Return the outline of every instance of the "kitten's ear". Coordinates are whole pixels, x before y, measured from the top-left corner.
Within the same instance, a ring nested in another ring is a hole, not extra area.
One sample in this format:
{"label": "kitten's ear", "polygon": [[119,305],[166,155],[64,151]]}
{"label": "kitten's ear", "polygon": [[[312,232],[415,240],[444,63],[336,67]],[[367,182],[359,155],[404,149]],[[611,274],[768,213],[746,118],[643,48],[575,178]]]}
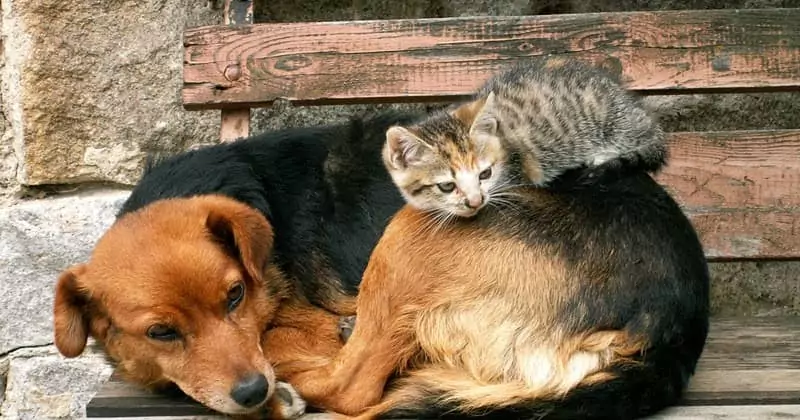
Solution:
{"label": "kitten's ear", "polygon": [[463,104],[452,110],[451,115],[462,123],[467,126],[472,126],[476,118],[482,111],[485,107],[488,97],[482,97],[482,98]]}
{"label": "kitten's ear", "polygon": [[476,137],[483,135],[496,135],[498,125],[498,121],[494,115],[495,99],[495,95],[492,91],[485,99],[482,106],[480,108],[475,114],[469,132],[471,136]]}
{"label": "kitten's ear", "polygon": [[398,126],[391,126],[386,133],[386,143],[383,150],[383,156],[385,164],[392,168],[397,169],[402,169],[415,164],[422,163],[428,147],[420,138],[404,127]]}

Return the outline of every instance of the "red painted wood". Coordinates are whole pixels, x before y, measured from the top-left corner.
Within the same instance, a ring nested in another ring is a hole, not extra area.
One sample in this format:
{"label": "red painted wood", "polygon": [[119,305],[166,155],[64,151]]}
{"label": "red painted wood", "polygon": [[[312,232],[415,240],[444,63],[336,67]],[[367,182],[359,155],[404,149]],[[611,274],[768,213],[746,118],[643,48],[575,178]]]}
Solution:
{"label": "red painted wood", "polygon": [[[676,93],[738,91],[800,90],[800,8],[792,9],[667,11],[534,16],[259,24],[243,27],[209,26],[186,30],[183,100],[186,109],[265,106],[280,97],[302,104],[432,101],[447,101],[470,93],[492,73],[523,57],[558,53],[587,59],[622,73],[631,88],[648,93]],[[241,78],[233,81],[223,77],[227,67],[233,65],[242,68]]]}

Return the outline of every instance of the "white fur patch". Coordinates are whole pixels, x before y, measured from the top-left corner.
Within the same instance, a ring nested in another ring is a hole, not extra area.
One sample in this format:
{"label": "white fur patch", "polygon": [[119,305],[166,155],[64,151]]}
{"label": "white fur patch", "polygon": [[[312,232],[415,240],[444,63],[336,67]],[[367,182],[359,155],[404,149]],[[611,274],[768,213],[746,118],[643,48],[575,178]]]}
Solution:
{"label": "white fur patch", "polygon": [[475,197],[479,197],[483,194],[478,176],[478,174],[472,171],[466,170],[460,170],[455,173],[456,182],[464,197],[466,198]]}
{"label": "white fur patch", "polygon": [[297,392],[290,384],[282,382],[277,382],[275,391],[273,395],[279,403],[278,414],[285,419],[292,419],[301,417],[305,413],[306,403]]}
{"label": "white fur patch", "polygon": [[574,352],[562,367],[556,359],[555,349],[539,347],[518,358],[519,367],[522,379],[531,389],[564,393],[575,387],[587,376],[603,368],[600,354],[593,352]]}
{"label": "white fur patch", "polygon": [[591,161],[591,165],[598,166],[604,163],[619,157],[620,154],[618,150],[613,150],[608,149],[599,151],[592,156]]}

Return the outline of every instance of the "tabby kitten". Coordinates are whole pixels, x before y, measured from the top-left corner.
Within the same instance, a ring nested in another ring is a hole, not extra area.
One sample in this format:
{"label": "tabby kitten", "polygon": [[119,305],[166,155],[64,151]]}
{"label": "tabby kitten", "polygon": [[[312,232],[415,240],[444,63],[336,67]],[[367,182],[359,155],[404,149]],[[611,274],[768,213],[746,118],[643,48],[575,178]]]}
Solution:
{"label": "tabby kitten", "polygon": [[585,167],[589,170],[628,167],[654,172],[665,164],[667,153],[662,130],[633,94],[623,88],[618,80],[599,68],[574,60],[556,58],[524,61],[489,79],[470,102],[433,113],[412,126],[392,126],[387,132],[383,155],[384,164],[407,202],[420,209],[441,212],[463,217],[472,217],[485,205],[506,202],[508,188],[521,184],[544,187],[568,170]]}

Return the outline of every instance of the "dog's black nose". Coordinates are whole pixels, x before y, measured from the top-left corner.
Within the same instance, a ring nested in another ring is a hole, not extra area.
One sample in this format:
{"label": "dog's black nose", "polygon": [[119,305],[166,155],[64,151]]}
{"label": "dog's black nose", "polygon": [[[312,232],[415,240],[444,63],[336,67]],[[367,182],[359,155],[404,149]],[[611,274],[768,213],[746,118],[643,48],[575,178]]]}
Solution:
{"label": "dog's black nose", "polygon": [[230,394],[234,401],[245,407],[253,407],[263,402],[267,395],[268,391],[268,383],[266,377],[262,374],[259,373],[246,376],[239,381],[234,387]]}

